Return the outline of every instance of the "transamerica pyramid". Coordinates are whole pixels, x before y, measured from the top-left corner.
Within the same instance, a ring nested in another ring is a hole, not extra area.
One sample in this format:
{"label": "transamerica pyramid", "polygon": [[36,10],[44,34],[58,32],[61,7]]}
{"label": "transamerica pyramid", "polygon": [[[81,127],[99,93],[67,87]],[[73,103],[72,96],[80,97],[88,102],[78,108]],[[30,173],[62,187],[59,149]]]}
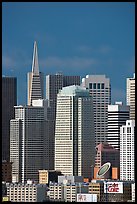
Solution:
{"label": "transamerica pyramid", "polygon": [[32,105],[32,100],[37,99],[43,99],[44,91],[43,86],[44,78],[44,74],[40,72],[39,71],[38,57],[37,44],[35,40],[34,45],[33,57],[32,66],[32,72],[29,72],[28,75],[28,80],[27,78],[28,84],[28,105]]}

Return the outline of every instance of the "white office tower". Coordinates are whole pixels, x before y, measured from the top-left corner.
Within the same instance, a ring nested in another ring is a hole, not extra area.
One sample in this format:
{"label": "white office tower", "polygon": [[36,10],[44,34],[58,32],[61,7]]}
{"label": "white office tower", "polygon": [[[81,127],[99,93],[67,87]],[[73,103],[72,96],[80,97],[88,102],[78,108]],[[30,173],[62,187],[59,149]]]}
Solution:
{"label": "white office tower", "polygon": [[38,170],[43,169],[54,169],[54,122],[47,120],[46,112],[47,104],[46,100],[38,100],[38,102],[34,101],[33,106],[15,106],[15,119],[10,120],[10,159],[13,163],[12,170],[12,182],[20,182],[24,183],[29,179],[33,180],[38,181]]}
{"label": "white office tower", "polygon": [[135,202],[135,183],[133,183],[132,186],[132,202]]}
{"label": "white office tower", "polygon": [[39,99],[43,99],[44,97],[44,74],[40,72],[39,71],[38,57],[37,46],[36,42],[35,40],[34,45],[33,59],[32,66],[32,72],[30,72],[27,74],[28,86],[28,105],[32,105],[32,100]]}
{"label": "white office tower", "polygon": [[135,120],[135,74],[134,72],[133,78],[127,78],[127,82],[126,86],[127,84],[126,95],[127,105],[131,106],[130,107],[130,120]]}
{"label": "white office tower", "polygon": [[134,180],[135,178],[135,144],[135,120],[127,120],[125,125],[121,127],[120,128],[120,179],[123,180]]}
{"label": "white office tower", "polygon": [[58,93],[57,98],[56,126],[55,127],[55,170],[60,170],[63,174],[68,175],[91,177],[91,166],[94,165],[95,153],[95,145],[93,109],[92,99],[89,94],[88,90],[79,86],[72,85],[74,86],[69,86],[65,87]]}
{"label": "white office tower", "polygon": [[126,124],[126,120],[129,120],[129,106],[123,105],[122,102],[115,102],[115,104],[113,105],[108,105],[108,133],[107,142],[111,145],[116,149],[120,150],[120,128],[121,126]]}
{"label": "white office tower", "polygon": [[99,143],[106,142],[107,138],[107,132],[108,114],[108,106],[111,102],[111,91],[110,80],[108,77],[107,79],[105,75],[87,75],[86,78],[84,78],[83,77],[81,86],[86,88],[87,90],[88,88],[93,99],[94,117],[95,136],[95,143],[96,147]]}

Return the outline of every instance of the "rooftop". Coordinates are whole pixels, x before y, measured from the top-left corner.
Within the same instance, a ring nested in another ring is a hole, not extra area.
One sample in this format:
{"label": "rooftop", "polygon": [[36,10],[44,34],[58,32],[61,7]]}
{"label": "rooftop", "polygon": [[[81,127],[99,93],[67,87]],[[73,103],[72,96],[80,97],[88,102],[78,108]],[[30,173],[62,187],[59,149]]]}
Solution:
{"label": "rooftop", "polygon": [[59,95],[72,96],[82,96],[83,98],[83,96],[87,97],[90,96],[88,89],[87,91],[86,88],[81,87],[77,85],[72,85],[70,86],[64,87],[62,88],[64,89],[60,90]]}

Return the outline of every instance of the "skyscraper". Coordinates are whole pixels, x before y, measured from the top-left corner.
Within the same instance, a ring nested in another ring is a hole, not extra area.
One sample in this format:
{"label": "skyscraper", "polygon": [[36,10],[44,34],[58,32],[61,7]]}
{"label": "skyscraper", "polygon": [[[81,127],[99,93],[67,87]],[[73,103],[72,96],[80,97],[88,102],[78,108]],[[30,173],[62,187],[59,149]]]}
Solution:
{"label": "skyscraper", "polygon": [[32,106],[15,106],[15,119],[12,119],[10,123],[10,159],[13,163],[12,174],[13,181],[18,182],[25,182],[29,179],[33,179],[38,182],[38,170],[43,169],[54,169],[54,121],[47,120],[45,108],[47,109],[46,105],[45,100],[38,100],[38,103],[32,103]]}
{"label": "skyscraper", "polygon": [[63,87],[69,86],[72,85],[80,85],[80,76],[63,76]]}
{"label": "skyscraper", "polygon": [[28,105],[32,105],[32,100],[39,99],[43,99],[44,95],[44,74],[40,72],[39,71],[38,58],[37,45],[35,40],[34,45],[33,59],[32,66],[32,72],[28,73]]}
{"label": "skyscraper", "polygon": [[55,120],[56,116],[56,107],[57,95],[60,89],[62,89],[63,85],[63,77],[62,73],[58,73],[54,75],[47,75],[46,78],[46,99],[50,100],[49,101],[49,106],[51,107],[51,111],[50,115],[51,119]]}
{"label": "skyscraper", "polygon": [[58,93],[57,98],[56,126],[55,129],[55,170],[60,170],[63,174],[68,175],[91,177],[91,166],[94,165],[95,153],[95,148],[94,122],[92,98],[90,97],[89,92],[85,89],[78,86],[72,85],[74,86],[69,86],[65,87]]}
{"label": "skyscraper", "polygon": [[135,146],[135,120],[127,120],[126,123],[126,125],[124,125],[121,127],[120,128],[120,179],[123,180],[135,180]]}
{"label": "skyscraper", "polygon": [[127,84],[126,95],[127,105],[131,106],[130,107],[130,120],[135,120],[135,74],[134,72],[133,78],[127,78],[127,81],[126,86]]}
{"label": "skyscraper", "polygon": [[103,143],[99,143],[101,144],[97,145],[96,150],[95,166],[94,169],[94,179],[98,178],[97,177],[97,173],[102,165],[103,165],[108,162],[110,162],[111,166],[111,167],[108,173],[107,173],[102,177],[106,178],[119,179],[120,161],[119,163],[120,151],[116,149],[112,146],[106,142]]}
{"label": "skyscraper", "polygon": [[10,119],[14,118],[14,105],[17,105],[17,78],[15,77],[2,77],[2,160],[6,160],[9,161],[10,159]]}
{"label": "skyscraper", "polygon": [[84,87],[90,91],[90,95],[91,95],[93,99],[94,117],[95,135],[95,144],[96,146],[102,142],[105,142],[107,139],[107,132],[108,114],[108,106],[111,102],[111,91],[110,80],[108,77],[107,79],[105,75],[87,75],[86,78],[84,78],[83,77],[81,86]]}
{"label": "skyscraper", "polygon": [[101,166],[107,162],[110,162],[113,167],[118,167],[119,169],[119,154],[120,154],[119,150],[116,149],[112,146],[105,142],[103,143],[99,143],[101,144],[97,145],[96,149],[96,153],[95,166],[100,168]]}
{"label": "skyscraper", "polygon": [[55,120],[56,118],[56,109],[57,95],[60,89],[61,91],[62,87],[68,86],[71,85],[80,85],[80,76],[65,76],[61,73],[57,73],[54,75],[47,75],[46,78],[46,97],[49,101],[49,104],[51,108],[51,119]]}
{"label": "skyscraper", "polygon": [[123,105],[122,102],[115,102],[115,104],[113,105],[108,105],[108,133],[107,142],[114,147],[119,150],[120,150],[120,128],[121,126],[126,124],[126,120],[130,119],[129,118],[129,106]]}

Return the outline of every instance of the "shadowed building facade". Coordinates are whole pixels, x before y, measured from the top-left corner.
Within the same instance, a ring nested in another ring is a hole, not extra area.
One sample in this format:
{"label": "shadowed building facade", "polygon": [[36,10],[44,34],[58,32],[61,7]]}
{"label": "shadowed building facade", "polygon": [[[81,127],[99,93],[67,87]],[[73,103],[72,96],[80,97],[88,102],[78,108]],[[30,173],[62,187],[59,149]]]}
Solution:
{"label": "shadowed building facade", "polygon": [[32,106],[15,106],[15,119],[10,120],[10,161],[13,162],[12,175],[12,182],[20,182],[24,183],[29,179],[33,180],[38,181],[38,170],[43,169],[54,169],[54,121],[47,120],[46,111],[47,107],[43,99],[34,101],[38,103],[32,103]]}
{"label": "shadowed building facade", "polygon": [[6,160],[9,161],[10,159],[10,121],[13,117],[14,119],[14,105],[17,105],[17,78],[15,77],[2,77],[2,160]]}
{"label": "shadowed building facade", "polygon": [[56,107],[57,99],[57,95],[59,91],[60,90],[64,87],[72,85],[80,85],[80,76],[65,76],[61,73],[57,73],[54,75],[47,75],[46,78],[46,99],[50,100],[49,101],[49,104],[51,108],[50,117],[53,120],[57,119],[56,118]]}

